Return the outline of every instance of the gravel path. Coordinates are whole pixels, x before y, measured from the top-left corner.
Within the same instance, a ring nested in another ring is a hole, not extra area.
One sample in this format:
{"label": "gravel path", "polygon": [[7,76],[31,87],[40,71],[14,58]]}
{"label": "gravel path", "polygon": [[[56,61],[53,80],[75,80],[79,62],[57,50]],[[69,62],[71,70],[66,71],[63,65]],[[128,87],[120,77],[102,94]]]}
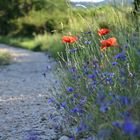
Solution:
{"label": "gravel path", "polygon": [[[62,118],[58,113],[54,107],[47,103],[46,98],[53,97],[53,85],[56,84],[56,77],[54,73],[56,63],[46,55],[44,53],[36,52],[32,52],[27,50],[16,48],[10,47],[6,45],[0,44],[0,50],[6,50],[12,53],[13,58],[13,63],[0,69],[0,140],[58,140],[60,136],[56,130],[57,129],[57,123],[59,126],[59,122],[61,122]],[[43,75],[44,72],[46,72],[46,79]],[[47,65],[49,70],[51,66],[51,70],[47,71]]]}

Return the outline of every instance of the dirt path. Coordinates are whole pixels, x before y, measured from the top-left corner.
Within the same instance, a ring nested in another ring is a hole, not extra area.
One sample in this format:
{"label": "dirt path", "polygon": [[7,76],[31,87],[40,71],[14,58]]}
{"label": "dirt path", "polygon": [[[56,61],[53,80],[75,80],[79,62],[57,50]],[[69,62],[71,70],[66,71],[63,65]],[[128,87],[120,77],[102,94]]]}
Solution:
{"label": "dirt path", "polygon": [[[53,97],[53,85],[56,84],[56,77],[54,71],[56,63],[43,53],[36,52],[32,52],[27,50],[10,47],[6,45],[0,44],[0,51],[5,50],[10,51],[14,58],[14,62],[10,65],[0,69],[0,140],[59,140],[58,133],[54,128],[57,127],[58,122],[63,118],[58,115],[58,113],[54,107],[50,106],[47,102],[46,98]],[[43,75],[44,71],[46,74],[46,79]],[[51,66],[51,70],[47,71],[48,67],[50,69]]]}

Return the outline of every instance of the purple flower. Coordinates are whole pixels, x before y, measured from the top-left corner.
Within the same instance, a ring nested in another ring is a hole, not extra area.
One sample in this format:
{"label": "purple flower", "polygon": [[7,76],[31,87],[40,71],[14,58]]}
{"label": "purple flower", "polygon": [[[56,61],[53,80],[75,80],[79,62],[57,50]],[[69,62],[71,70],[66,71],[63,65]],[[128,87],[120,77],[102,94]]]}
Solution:
{"label": "purple flower", "polygon": [[84,105],[87,101],[87,97],[82,97],[80,100],[80,105]]}
{"label": "purple flower", "polygon": [[73,113],[77,113],[81,110],[77,107],[75,107],[69,112]]}
{"label": "purple flower", "polygon": [[75,73],[76,71],[76,67],[73,67],[69,69],[70,72]]}
{"label": "purple flower", "polygon": [[38,140],[38,133],[33,131],[30,131],[27,136],[27,139],[25,140]]}
{"label": "purple flower", "polygon": [[107,74],[111,77],[114,77],[115,75],[115,73],[109,73]]}
{"label": "purple flower", "polygon": [[61,106],[64,108],[68,107],[67,106],[67,105],[66,101],[65,101],[61,103]]}
{"label": "purple flower", "polygon": [[89,74],[88,77],[90,79],[94,79],[95,77],[95,75],[93,74]]}
{"label": "purple flower", "polygon": [[81,95],[79,94],[74,94],[73,97],[75,98],[77,98]]}
{"label": "purple flower", "polygon": [[107,77],[106,79],[106,83],[112,85],[114,83],[112,79],[112,78]]}
{"label": "purple flower", "polygon": [[88,127],[85,123],[81,122],[80,124],[76,129],[76,133],[82,132],[87,130]]}
{"label": "purple flower", "polygon": [[95,138],[93,137],[89,137],[85,140],[95,140]]}
{"label": "purple flower", "polygon": [[122,127],[122,122],[118,121],[114,121],[113,123],[112,121],[112,125],[116,127],[121,129]]}
{"label": "purple flower", "polygon": [[103,103],[106,97],[105,94],[101,93],[100,92],[97,96],[97,98],[96,103],[100,105],[101,104]]}
{"label": "purple flower", "polygon": [[124,51],[122,51],[122,52],[114,56],[115,59],[126,60],[126,56]]}
{"label": "purple flower", "polygon": [[136,128],[135,124],[129,119],[126,119],[122,127],[123,131],[127,134],[133,134],[135,132]]}
{"label": "purple flower", "polygon": [[77,48],[72,48],[74,49],[70,49],[69,52],[72,53],[76,53],[77,52]]}
{"label": "purple flower", "polygon": [[84,75],[88,75],[89,71],[88,73],[88,68],[85,64],[85,66],[83,66],[83,71]]}
{"label": "purple flower", "polygon": [[84,44],[90,45],[91,43],[91,41],[85,41]]}
{"label": "purple flower", "polygon": [[49,98],[48,101],[48,103],[52,103],[55,102],[55,98],[51,97],[53,98]]}
{"label": "purple flower", "polygon": [[125,74],[126,74],[124,69],[120,68],[122,69],[119,70],[120,76],[125,76]]}
{"label": "purple flower", "polygon": [[104,113],[108,111],[110,108],[109,106],[102,104],[104,105],[101,105],[99,110]]}
{"label": "purple flower", "polygon": [[88,32],[84,32],[84,34],[92,34],[92,32],[90,31],[86,31]]}
{"label": "purple flower", "polygon": [[120,96],[120,102],[124,105],[129,105],[130,103],[130,99],[127,98],[129,97],[124,96]]}
{"label": "purple flower", "polygon": [[119,63],[117,62],[112,62],[112,65],[115,66]]}
{"label": "purple flower", "polygon": [[76,139],[72,136],[68,139],[70,140],[74,140]]}
{"label": "purple flower", "polygon": [[75,89],[71,87],[67,87],[66,91],[67,89],[67,92],[73,92],[74,90]]}

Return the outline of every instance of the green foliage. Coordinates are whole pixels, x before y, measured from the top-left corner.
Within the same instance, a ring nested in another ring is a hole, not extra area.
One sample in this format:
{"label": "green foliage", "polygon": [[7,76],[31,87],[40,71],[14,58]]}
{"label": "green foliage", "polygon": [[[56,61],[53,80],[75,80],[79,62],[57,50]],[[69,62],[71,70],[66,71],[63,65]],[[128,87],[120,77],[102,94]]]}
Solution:
{"label": "green foliage", "polygon": [[4,51],[0,51],[0,67],[2,65],[6,65],[11,63],[11,61],[12,57],[11,57],[10,53]]}
{"label": "green foliage", "polygon": [[66,23],[67,21],[66,15],[67,7],[65,0],[59,0],[59,2],[55,0],[51,1],[52,0],[40,0],[42,1],[34,0],[18,0],[20,1],[14,0],[9,0],[11,1],[6,0],[4,1],[0,1],[0,28],[1,26],[0,33],[2,35],[7,35],[5,34],[16,35],[25,35],[32,36],[34,32],[35,33],[43,33],[46,31],[52,33],[53,30],[57,30],[60,31],[60,23],[62,22]]}
{"label": "green foliage", "polygon": [[[69,133],[77,139],[87,138],[87,136],[95,136],[95,139],[110,140],[126,140],[131,139],[138,140],[139,136],[133,132],[134,134],[131,135],[132,132],[125,132],[124,128],[125,120],[130,115],[133,121],[133,125],[140,125],[139,113],[138,109],[140,106],[139,96],[140,86],[139,82],[140,76],[139,74],[140,70],[140,62],[139,64],[140,56],[140,50],[139,31],[136,26],[135,17],[131,13],[129,8],[121,9],[111,7],[106,9],[101,9],[95,13],[90,29],[88,33],[78,33],[79,40],[74,44],[66,44],[66,54],[67,60],[63,59],[66,67],[65,72],[67,71],[67,77],[64,77],[62,87],[63,95],[58,99],[61,107],[65,109],[70,118],[73,120],[73,125],[80,131]],[[117,37],[118,47],[113,47],[107,48],[107,50],[102,52],[100,49],[101,44],[100,41],[110,37]],[[111,31],[110,33],[104,36],[100,37],[97,32],[97,30],[102,27],[108,27]],[[113,125],[114,120],[115,121],[120,123],[121,127],[117,127]],[[72,49],[77,49],[77,51],[72,53],[69,51]],[[128,102],[121,102],[125,98]],[[112,62],[118,62],[114,66]],[[85,43],[85,41],[89,41],[92,43]],[[128,124],[127,129],[128,127],[132,127]],[[137,23],[140,23],[139,19]],[[108,74],[111,75],[109,78]],[[129,18],[127,17],[129,14]],[[62,70],[64,69],[62,66]],[[110,104],[109,106],[106,104]],[[108,106],[106,109],[106,105]]]}

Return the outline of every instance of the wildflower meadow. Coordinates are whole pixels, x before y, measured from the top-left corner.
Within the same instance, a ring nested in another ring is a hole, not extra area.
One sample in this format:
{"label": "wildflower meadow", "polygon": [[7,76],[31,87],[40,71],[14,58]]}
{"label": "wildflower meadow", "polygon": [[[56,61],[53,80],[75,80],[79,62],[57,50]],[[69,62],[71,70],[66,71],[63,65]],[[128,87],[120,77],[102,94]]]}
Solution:
{"label": "wildflower meadow", "polygon": [[[140,74],[139,76],[140,68],[140,61],[139,44],[132,44],[129,42],[122,44],[117,37],[108,34],[113,31],[106,29],[99,29],[98,33],[94,32],[83,33],[82,35],[78,36],[78,40],[75,40],[75,37],[67,37],[66,40],[63,36],[63,41],[66,45],[67,56],[67,60],[65,64],[67,70],[67,75],[64,79],[62,86],[64,96],[63,94],[59,99],[60,105],[66,111],[72,122],[74,129],[71,133],[73,139],[81,139],[85,137],[89,140],[97,139],[116,140],[120,139],[121,140],[136,139],[140,139],[140,121],[139,117],[140,113],[139,109],[140,101],[139,97],[140,85]],[[95,34],[99,34],[97,42],[93,39]]]}
{"label": "wildflower meadow", "polygon": [[[11,5],[7,4],[7,0],[4,2],[0,1],[0,42],[7,44],[0,44],[1,50],[6,50],[10,52],[0,53],[0,65],[9,64],[9,66],[5,66],[0,69],[0,126],[0,140],[140,140],[140,0],[135,0],[125,5],[125,1],[119,1],[115,0],[110,3],[106,0],[102,3],[97,3],[90,7],[92,3],[84,5],[79,8],[70,0],[60,0],[60,4],[57,0],[47,1],[48,0],[35,1],[31,0],[27,1],[11,1]],[[12,47],[7,45],[12,45],[16,46],[17,48]]]}
{"label": "wildflower meadow", "polygon": [[[139,111],[140,103],[140,99],[139,95],[140,89],[140,52],[139,31],[139,27],[133,26],[133,30],[130,27],[128,31],[125,27],[126,25],[120,20],[120,25],[118,25],[116,30],[108,28],[104,27],[100,28],[99,26],[95,31],[91,30],[73,35],[69,36],[62,36],[62,43],[65,44],[66,58],[62,56],[63,63],[61,69],[63,70],[65,66],[66,75],[63,79],[62,85],[63,94],[57,98],[60,108],[64,109],[69,120],[72,130],[68,132],[68,133],[72,140],[80,140],[85,137],[88,140],[136,140],[140,139],[140,109]],[[133,38],[136,34],[137,39]]]}

